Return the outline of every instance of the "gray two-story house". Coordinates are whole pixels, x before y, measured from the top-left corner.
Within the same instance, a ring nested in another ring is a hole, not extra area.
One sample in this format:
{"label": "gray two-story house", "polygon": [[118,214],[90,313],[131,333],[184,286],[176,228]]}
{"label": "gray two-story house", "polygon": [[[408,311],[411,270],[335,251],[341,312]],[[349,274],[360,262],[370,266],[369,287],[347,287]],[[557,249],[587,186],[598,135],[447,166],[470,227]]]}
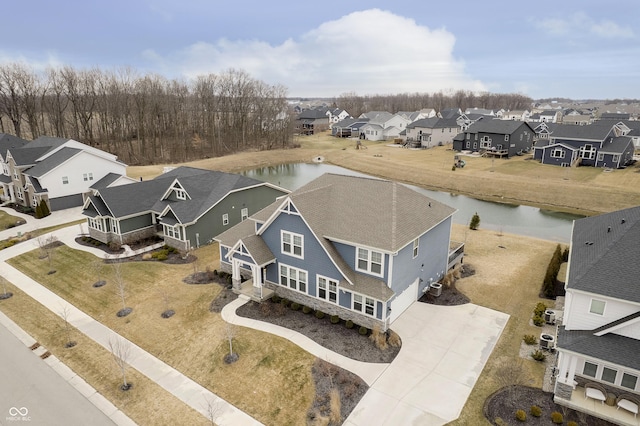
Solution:
{"label": "gray two-story house", "polygon": [[399,183],[378,179],[326,174],[275,202],[246,220],[215,238],[220,244],[220,268],[232,273],[234,289],[260,301],[273,292],[290,300],[371,328],[377,326],[384,330],[410,305],[448,272],[463,256],[463,244],[450,245],[450,232],[454,209],[416,192]]}
{"label": "gray two-story house", "polygon": [[473,123],[461,134],[456,137],[453,141],[453,150],[460,151],[466,150],[474,152],[485,152],[507,158],[530,151],[533,145],[535,132],[529,123],[520,121],[515,121],[484,118]]}

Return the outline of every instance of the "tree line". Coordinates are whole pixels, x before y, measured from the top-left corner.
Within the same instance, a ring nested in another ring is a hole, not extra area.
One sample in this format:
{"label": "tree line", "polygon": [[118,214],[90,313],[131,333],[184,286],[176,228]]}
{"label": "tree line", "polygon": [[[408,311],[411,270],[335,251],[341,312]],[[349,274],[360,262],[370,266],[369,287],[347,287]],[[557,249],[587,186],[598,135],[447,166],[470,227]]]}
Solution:
{"label": "tree line", "polygon": [[530,110],[533,102],[531,98],[521,94],[504,94],[484,92],[478,93],[470,91],[460,90],[452,91],[440,91],[432,93],[407,93],[388,95],[371,95],[361,96],[351,92],[340,95],[336,100],[336,105],[345,110],[354,117],[368,111],[386,111],[393,113],[400,111],[415,111],[425,108],[433,108],[438,112],[450,108],[460,108],[463,112],[468,108],[480,108],[497,110],[501,109],[510,110]]}
{"label": "tree line", "polygon": [[110,71],[99,69],[76,69],[70,66],[48,69],[41,74],[21,63],[0,64],[0,132],[14,134],[25,139],[34,139],[42,135],[74,139],[117,155],[120,159],[130,164],[142,164],[185,161],[205,157],[212,157],[249,149],[266,149],[286,146],[291,140],[291,121],[287,109],[287,90],[284,86],[267,84],[240,70],[231,69],[219,74],[200,75],[190,81],[171,79],[155,74],[140,74],[129,67]]}

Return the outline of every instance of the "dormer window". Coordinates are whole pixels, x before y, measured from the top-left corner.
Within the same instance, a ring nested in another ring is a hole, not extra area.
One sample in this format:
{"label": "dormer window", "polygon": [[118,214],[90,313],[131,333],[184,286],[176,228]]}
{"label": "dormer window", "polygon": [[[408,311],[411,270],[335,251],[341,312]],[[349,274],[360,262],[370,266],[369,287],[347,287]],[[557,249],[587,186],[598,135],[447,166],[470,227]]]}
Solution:
{"label": "dormer window", "polygon": [[186,191],[185,191],[181,189],[175,189],[175,194],[177,199],[182,200],[186,200]]}

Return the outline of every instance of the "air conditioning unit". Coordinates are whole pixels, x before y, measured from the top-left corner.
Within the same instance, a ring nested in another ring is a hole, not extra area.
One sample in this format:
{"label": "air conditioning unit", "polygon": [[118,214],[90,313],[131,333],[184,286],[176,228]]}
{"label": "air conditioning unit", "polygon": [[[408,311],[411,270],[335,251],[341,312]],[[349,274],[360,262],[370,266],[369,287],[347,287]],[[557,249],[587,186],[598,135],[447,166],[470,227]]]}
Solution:
{"label": "air conditioning unit", "polygon": [[435,297],[439,297],[441,295],[442,291],[442,284],[438,283],[431,283],[429,289],[429,294]]}
{"label": "air conditioning unit", "polygon": [[544,311],[544,319],[547,324],[551,324],[551,325],[555,324],[556,320],[555,312],[552,310],[548,310],[550,309]]}
{"label": "air conditioning unit", "polygon": [[549,350],[551,351],[555,349],[555,340],[554,336],[544,333],[543,332],[540,336],[540,348],[543,349]]}

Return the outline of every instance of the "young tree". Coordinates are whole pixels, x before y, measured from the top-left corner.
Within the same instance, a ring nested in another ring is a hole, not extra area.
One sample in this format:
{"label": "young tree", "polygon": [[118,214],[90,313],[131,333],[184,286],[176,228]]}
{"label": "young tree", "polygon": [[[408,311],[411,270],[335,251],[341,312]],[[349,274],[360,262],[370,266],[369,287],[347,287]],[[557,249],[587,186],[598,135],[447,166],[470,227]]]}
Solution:
{"label": "young tree", "polygon": [[56,272],[53,268],[53,262],[54,252],[58,245],[58,238],[52,234],[47,235],[43,235],[37,238],[36,242],[41,252],[40,259],[47,259],[50,268],[48,274],[52,274]]}
{"label": "young tree", "polygon": [[42,218],[49,216],[51,214],[49,209],[48,205],[45,200],[41,200],[41,201],[38,207],[40,208]]}
{"label": "young tree", "polygon": [[226,363],[230,364],[238,360],[239,356],[238,354],[233,352],[233,338],[236,336],[237,330],[236,326],[230,323],[226,322],[225,325],[225,334],[228,341],[230,350],[228,354],[224,358]]}
{"label": "young tree", "polygon": [[469,229],[473,230],[477,230],[479,226],[480,222],[480,218],[477,212],[472,216],[469,226]]}
{"label": "young tree", "polygon": [[114,280],[116,287],[115,291],[117,296],[121,299],[122,305],[122,309],[117,312],[117,317],[122,317],[126,316],[132,312],[132,308],[126,306],[126,301],[127,287],[126,282],[123,276],[121,265],[120,261],[116,261],[112,264],[113,266],[114,276]]}
{"label": "young tree", "polygon": [[214,401],[208,398],[206,400],[207,404],[205,408],[208,420],[210,421],[212,426],[216,426],[216,421],[220,414],[220,410],[219,401]]}
{"label": "young tree", "polygon": [[72,328],[69,322],[70,312],[69,305],[64,305],[61,310],[59,314],[63,320],[63,330],[65,334],[66,339],[65,348],[69,348],[74,347],[77,343],[71,340],[71,334]]}
{"label": "young tree", "polygon": [[128,366],[128,361],[130,357],[130,351],[131,347],[128,341],[121,338],[119,339],[109,339],[109,348],[112,354],[114,360],[116,364],[122,375],[123,384],[120,386],[121,390],[126,391],[132,387],[131,383],[127,382],[126,374]]}

